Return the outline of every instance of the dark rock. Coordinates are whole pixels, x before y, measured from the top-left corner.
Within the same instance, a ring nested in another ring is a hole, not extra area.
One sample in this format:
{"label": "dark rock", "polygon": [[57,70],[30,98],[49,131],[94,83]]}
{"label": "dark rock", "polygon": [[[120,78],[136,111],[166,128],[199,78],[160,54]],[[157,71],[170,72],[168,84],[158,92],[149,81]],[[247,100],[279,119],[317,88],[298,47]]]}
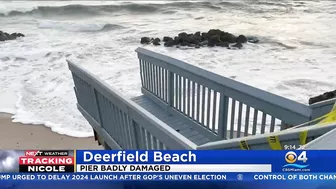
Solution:
{"label": "dark rock", "polygon": [[199,31],[194,34],[194,35],[200,37],[201,37],[201,31],[200,33]]}
{"label": "dark rock", "polygon": [[[242,35],[236,36],[230,33],[217,29],[211,29],[207,32],[202,32],[198,31],[194,33],[190,33],[182,32],[173,38],[167,36],[163,37],[164,45],[165,47],[169,47],[176,46],[177,48],[180,46],[187,46],[192,47],[199,48],[203,46],[207,46],[212,47],[217,46],[230,48],[230,43],[233,43],[232,47],[237,48],[242,48],[242,43],[246,43],[249,39]],[[160,45],[160,38],[151,39],[147,37],[143,37],[141,40],[141,44],[148,44],[152,43],[154,45]],[[18,33],[14,35],[19,38],[20,34]],[[15,36],[10,36],[13,37]]]}
{"label": "dark rock", "polygon": [[205,37],[206,38],[207,37],[207,33],[206,32],[202,32],[201,35],[201,37]]}
{"label": "dark rock", "polygon": [[163,36],[163,41],[166,42],[173,40],[173,38],[165,36],[164,38]]}
{"label": "dark rock", "polygon": [[178,44],[179,44],[183,41],[181,37],[175,37],[174,40],[175,43]]}
{"label": "dark rock", "polygon": [[208,40],[206,40],[199,43],[200,46],[204,46],[208,45]]}
{"label": "dark rock", "polygon": [[152,44],[156,46],[160,45],[160,41],[162,41],[158,38],[155,38],[152,43],[154,43]]}
{"label": "dark rock", "polygon": [[184,46],[188,46],[189,44],[189,43],[185,41],[181,41],[183,42],[179,45]]}
{"label": "dark rock", "polygon": [[336,90],[328,92],[327,92],[323,94],[313,97],[309,99],[309,105],[319,102],[327,100],[334,98],[336,98]]}
{"label": "dark rock", "polygon": [[25,35],[21,33],[17,33],[17,37],[25,37]]}
{"label": "dark rock", "polygon": [[239,35],[236,40],[237,43],[246,43],[247,42],[247,38],[243,35]]}
{"label": "dark rock", "polygon": [[240,43],[235,43],[237,44],[232,45],[232,47],[239,48],[240,49],[244,46]]}
{"label": "dark rock", "polygon": [[216,45],[220,43],[221,41],[220,36],[215,35],[211,37],[210,36],[209,43],[214,43]]}
{"label": "dark rock", "polygon": [[142,37],[140,43],[143,44],[150,44],[151,40],[149,37]]}
{"label": "dark rock", "polygon": [[14,33],[10,34],[2,31],[0,29],[0,41],[13,40],[17,38],[18,37],[23,37],[25,36],[21,33]]}
{"label": "dark rock", "polygon": [[204,33],[201,33],[201,41],[204,41],[208,39],[207,33],[206,32],[202,32]]}
{"label": "dark rock", "polygon": [[182,39],[188,36],[189,35],[185,32],[182,32],[178,34],[178,37],[182,38]]}
{"label": "dark rock", "polygon": [[187,44],[188,47],[196,47],[196,44],[188,43],[190,44]]}
{"label": "dark rock", "polygon": [[221,41],[225,42],[234,43],[235,43],[237,38],[232,34],[227,32],[223,32],[220,37]]}
{"label": "dark rock", "polygon": [[196,32],[192,37],[196,40],[197,40],[197,44],[198,43],[202,41],[202,38],[200,32]]}
{"label": "dark rock", "polygon": [[193,35],[195,34],[187,34],[184,32],[183,32],[178,35],[178,39],[175,41],[177,44],[181,44],[181,46],[187,46],[189,44],[198,44],[198,40],[196,36]]}
{"label": "dark rock", "polygon": [[0,41],[4,41],[8,40],[7,36],[2,32],[0,32]]}
{"label": "dark rock", "polygon": [[224,47],[229,47],[229,43],[224,41],[223,43],[222,41],[218,43],[217,46]]}
{"label": "dark rock", "polygon": [[190,35],[186,37],[182,40],[188,43],[194,44],[198,44],[199,43],[199,39],[198,41],[197,36],[191,35]]}
{"label": "dark rock", "polygon": [[224,46],[222,47],[228,46],[228,42],[222,41],[221,42],[221,37],[217,35],[212,36],[209,40],[208,45],[209,46],[211,47],[216,46]]}
{"label": "dark rock", "polygon": [[10,34],[5,32],[4,31],[5,36],[9,39],[10,38]]}
{"label": "dark rock", "polygon": [[216,46],[216,43],[214,42],[209,41],[208,43],[208,47],[212,47]]}
{"label": "dark rock", "polygon": [[10,34],[8,37],[8,40],[13,40],[17,38],[17,37],[16,33],[12,33],[14,34]]}
{"label": "dark rock", "polygon": [[195,48],[200,48],[200,46],[198,45],[196,45]]}
{"label": "dark rock", "polygon": [[166,47],[171,47],[175,45],[175,41],[174,40],[170,40],[164,43],[165,48]]}
{"label": "dark rock", "polygon": [[208,31],[207,35],[208,37],[215,36],[221,36],[222,31],[218,29],[212,29]]}

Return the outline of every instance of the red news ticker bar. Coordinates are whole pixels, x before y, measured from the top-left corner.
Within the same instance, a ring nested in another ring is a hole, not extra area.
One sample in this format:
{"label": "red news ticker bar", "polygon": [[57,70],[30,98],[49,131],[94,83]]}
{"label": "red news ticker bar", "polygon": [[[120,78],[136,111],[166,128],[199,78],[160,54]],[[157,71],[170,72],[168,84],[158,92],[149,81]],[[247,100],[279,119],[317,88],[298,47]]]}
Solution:
{"label": "red news ticker bar", "polygon": [[53,156],[49,156],[45,157],[20,157],[19,160],[19,164],[22,165],[73,165],[74,163],[74,157],[63,157],[57,156],[51,157]]}

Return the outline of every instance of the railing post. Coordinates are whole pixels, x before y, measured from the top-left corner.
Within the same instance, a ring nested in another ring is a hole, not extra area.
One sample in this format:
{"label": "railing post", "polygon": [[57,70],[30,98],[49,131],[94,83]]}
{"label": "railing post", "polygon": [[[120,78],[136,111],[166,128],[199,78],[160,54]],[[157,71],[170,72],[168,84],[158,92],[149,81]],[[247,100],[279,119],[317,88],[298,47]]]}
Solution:
{"label": "railing post", "polygon": [[281,122],[280,129],[281,131],[286,129],[286,125],[287,125],[282,119]]}
{"label": "railing post", "polygon": [[222,90],[220,93],[220,101],[219,114],[218,131],[218,136],[219,134],[220,138],[225,139],[227,138],[227,130],[228,112],[228,97],[224,95],[224,93]]}
{"label": "railing post", "polygon": [[[99,124],[100,127],[105,129],[103,125],[100,111],[97,95],[97,91],[91,86],[90,87],[93,94],[93,102],[95,106],[96,107],[91,107],[96,109],[95,114],[96,112],[96,117],[94,118],[99,120],[96,120]],[[97,137],[98,142],[98,144],[103,145],[106,150],[106,143],[104,140],[103,144],[100,144],[100,138],[101,136],[98,137],[96,135],[96,131],[94,131],[95,137]]]}
{"label": "railing post", "polygon": [[140,143],[141,137],[139,137],[140,131],[139,125],[132,119],[130,121],[131,130],[132,134],[131,137],[135,140],[131,143],[134,145],[134,149],[136,150],[141,149]]}
{"label": "railing post", "polygon": [[140,135],[139,137],[140,131],[140,127],[133,119],[132,112],[130,107],[127,107],[128,123],[130,127],[131,140],[131,146],[135,149],[133,150],[137,150],[141,149],[140,143],[141,137]]}
{"label": "railing post", "polygon": [[144,78],[143,73],[144,75],[143,70],[143,63],[141,59],[139,59],[140,74],[141,82],[143,88],[144,86]]}
{"label": "railing post", "polygon": [[168,103],[169,107],[173,107],[174,97],[174,73],[168,70],[168,96],[167,100],[168,98]]}
{"label": "railing post", "polygon": [[102,126],[103,122],[102,124],[101,114],[99,108],[99,106],[97,96],[96,91],[91,85],[90,87],[92,91],[93,95],[93,98],[95,99],[93,99],[95,106],[94,108],[96,108],[96,118],[99,120],[95,120],[99,123],[100,127],[104,127]]}

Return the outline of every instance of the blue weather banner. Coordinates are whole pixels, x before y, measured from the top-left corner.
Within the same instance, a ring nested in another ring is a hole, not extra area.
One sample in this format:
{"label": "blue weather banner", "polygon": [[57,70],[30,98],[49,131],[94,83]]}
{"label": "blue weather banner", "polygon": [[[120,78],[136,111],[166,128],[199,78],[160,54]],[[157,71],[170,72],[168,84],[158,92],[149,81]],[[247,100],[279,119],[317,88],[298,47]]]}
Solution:
{"label": "blue weather banner", "polygon": [[[336,156],[336,151],[261,151],[239,150],[235,151],[231,150],[221,151],[172,151],[168,150],[162,151],[132,151],[84,150],[50,151],[42,150],[11,151],[1,150],[0,172],[5,173],[82,173],[109,173],[121,174],[125,173],[136,174],[164,174],[169,173],[184,174],[188,173],[193,174],[199,173],[214,174],[227,174],[228,177],[237,177],[238,174],[245,175],[249,178],[249,173],[262,173],[260,174],[281,173],[306,173],[332,173],[336,172],[336,164],[333,163]],[[194,179],[200,175],[193,176]],[[135,181],[140,179],[131,179]]]}
{"label": "blue weather banner", "polygon": [[60,188],[65,189],[69,188],[73,189],[77,187],[82,189],[91,188],[107,189],[116,188],[130,189],[173,188],[177,189],[191,187],[195,189],[211,188],[232,189],[268,188],[277,189],[295,189],[303,187],[307,189],[336,189],[336,164],[333,163],[336,158],[336,151],[257,151],[243,150],[235,151],[231,150],[223,151],[107,151],[72,150],[58,151],[25,150],[27,151],[2,150],[0,158],[0,188],[22,189],[27,188]]}
{"label": "blue weather banner", "polygon": [[[204,151],[123,151],[86,151],[78,150],[76,153],[77,172],[81,165],[89,165],[93,167],[92,165],[119,165],[121,164],[126,165],[149,164],[153,165],[157,164],[162,165],[185,165],[186,171],[187,173],[189,168],[191,172],[202,172],[202,170],[196,170],[191,167],[205,168],[215,164],[217,167],[224,166],[220,169],[215,167],[210,171],[216,172],[231,172],[235,170],[238,172],[307,172],[336,172],[336,164],[332,162],[336,159],[336,151],[315,151],[311,150],[307,151],[268,151],[256,150],[252,151],[248,150]],[[184,167],[176,167],[175,170],[180,169]],[[84,168],[82,172],[86,172]],[[175,172],[174,170],[170,170],[171,172]],[[187,166],[191,164],[194,166]]]}

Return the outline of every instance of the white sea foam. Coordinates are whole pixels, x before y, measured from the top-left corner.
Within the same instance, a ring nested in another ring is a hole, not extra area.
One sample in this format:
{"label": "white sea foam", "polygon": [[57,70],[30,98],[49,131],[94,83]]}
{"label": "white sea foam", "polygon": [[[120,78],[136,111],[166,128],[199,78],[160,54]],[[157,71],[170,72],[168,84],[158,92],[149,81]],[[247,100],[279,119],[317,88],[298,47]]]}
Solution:
{"label": "white sea foam", "polygon": [[[13,41],[0,42],[0,111],[14,113],[14,121],[35,124],[44,124],[49,127],[55,132],[77,137],[92,136],[92,129],[76,108],[76,101],[73,89],[73,82],[66,64],[66,58],[82,65],[124,94],[130,97],[140,94],[140,81],[138,61],[134,50],[140,45],[139,40],[141,36],[160,37],[174,35],[181,31],[195,32],[199,30],[206,31],[212,28],[218,28],[232,33],[256,36],[260,38],[260,44],[246,44],[242,50],[229,50],[222,48],[206,48],[186,50],[171,48],[148,46],[146,48],[169,55],[214,72],[271,92],[303,103],[307,102],[309,97],[331,90],[335,90],[336,70],[335,64],[336,60],[336,28],[334,12],[336,5],[326,1],[317,2],[305,1],[303,6],[294,6],[284,2],[280,5],[256,5],[248,8],[244,6],[232,7],[215,10],[207,8],[190,9],[176,7],[172,9],[165,8],[157,12],[135,14],[120,12],[96,16],[70,17],[64,18],[53,15],[49,17],[28,16],[0,17],[2,25],[2,30],[10,32],[23,32],[26,37]],[[25,7],[28,11],[39,6],[60,6],[60,2],[29,2],[29,7],[26,2],[0,3],[0,7],[12,6],[12,10],[17,10],[21,7]],[[98,32],[108,23],[123,27],[105,32]],[[174,10],[175,13],[165,14],[163,10]],[[88,4],[97,2],[82,2]]]}

